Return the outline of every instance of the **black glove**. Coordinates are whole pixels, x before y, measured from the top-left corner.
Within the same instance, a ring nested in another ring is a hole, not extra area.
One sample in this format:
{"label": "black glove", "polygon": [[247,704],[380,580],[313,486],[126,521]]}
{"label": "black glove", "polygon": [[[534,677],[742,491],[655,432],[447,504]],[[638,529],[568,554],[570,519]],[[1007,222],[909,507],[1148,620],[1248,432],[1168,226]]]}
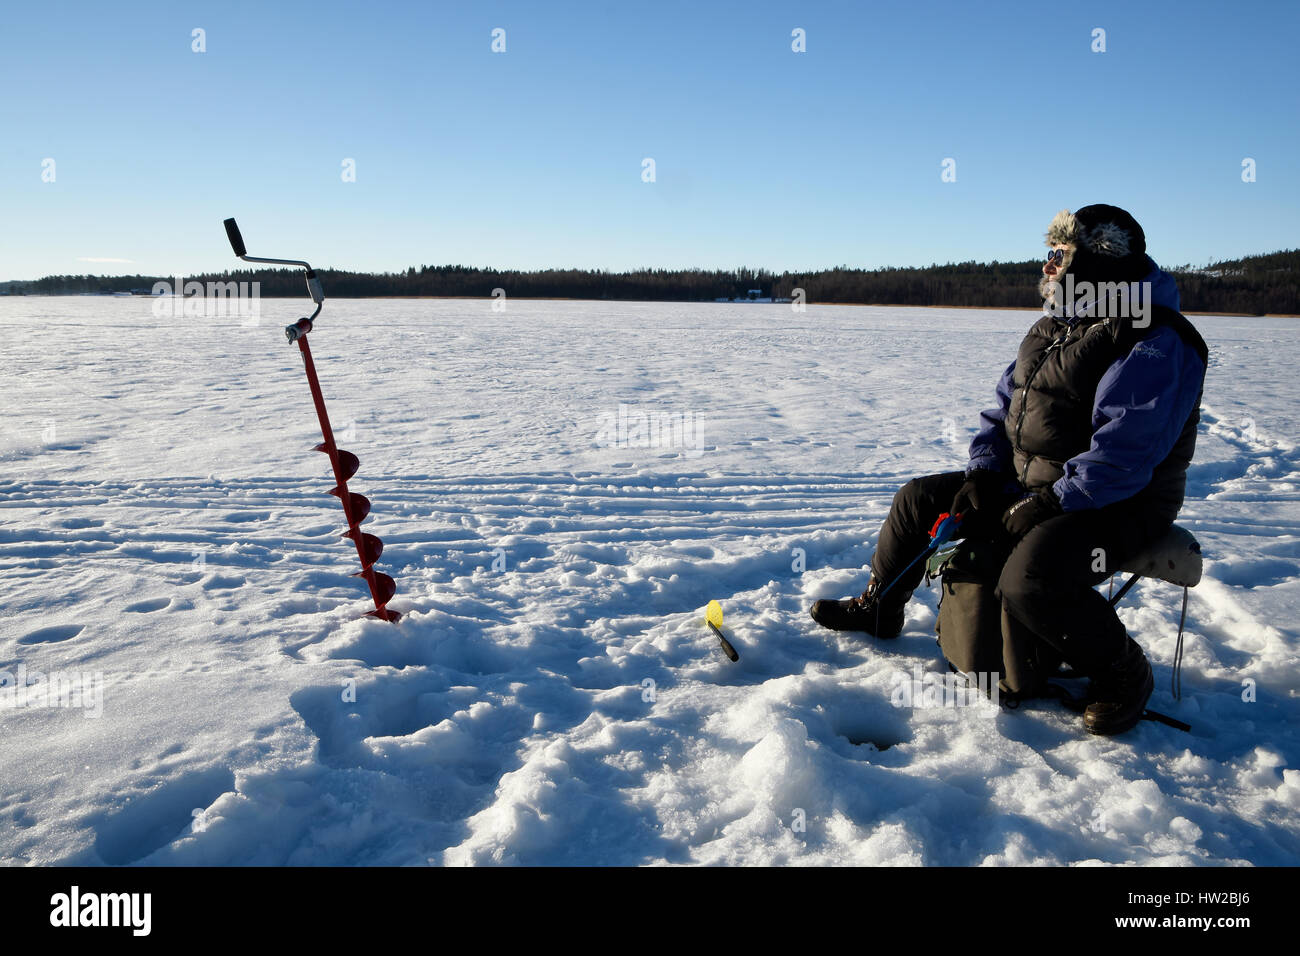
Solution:
{"label": "black glove", "polygon": [[996,472],[980,469],[969,472],[966,480],[956,494],[950,507],[950,514],[960,514],[967,517],[983,508],[1001,508],[1006,497],[1004,489],[1008,482],[1007,476]]}
{"label": "black glove", "polygon": [[1040,523],[1063,513],[1061,506],[1054,492],[1048,488],[1020,499],[1010,506],[1003,515],[1003,525],[1012,536],[1020,539]]}

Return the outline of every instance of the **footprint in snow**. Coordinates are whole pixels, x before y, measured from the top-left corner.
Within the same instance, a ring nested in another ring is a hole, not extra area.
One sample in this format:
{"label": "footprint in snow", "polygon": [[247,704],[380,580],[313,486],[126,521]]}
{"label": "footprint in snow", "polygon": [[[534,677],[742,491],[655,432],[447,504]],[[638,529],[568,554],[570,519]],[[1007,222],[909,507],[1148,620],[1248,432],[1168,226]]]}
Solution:
{"label": "footprint in snow", "polygon": [[76,637],[83,629],[85,625],[55,625],[33,631],[19,638],[17,643],[25,645],[62,642]]}
{"label": "footprint in snow", "polygon": [[137,796],[117,812],[94,823],[97,833],[95,848],[101,859],[110,866],[124,866],[141,859],[182,836],[193,822],[195,809],[209,807],[220,795],[234,788],[234,774],[226,767],[214,767],[204,770],[185,773],[169,780],[157,789]]}
{"label": "footprint in snow", "polygon": [[271,513],[267,512],[232,512],[222,517],[224,521],[242,523],[263,521],[269,519]]}
{"label": "footprint in snow", "polygon": [[160,610],[170,605],[172,599],[168,598],[156,598],[136,602],[126,606],[124,609],[126,612],[147,613]]}
{"label": "footprint in snow", "polygon": [[72,530],[78,529],[97,528],[101,527],[105,524],[104,520],[91,518],[68,518],[57,523],[59,527]]}
{"label": "footprint in snow", "polygon": [[203,581],[202,585],[205,590],[212,590],[235,589],[242,587],[245,582],[244,578],[236,576],[227,576],[215,574]]}

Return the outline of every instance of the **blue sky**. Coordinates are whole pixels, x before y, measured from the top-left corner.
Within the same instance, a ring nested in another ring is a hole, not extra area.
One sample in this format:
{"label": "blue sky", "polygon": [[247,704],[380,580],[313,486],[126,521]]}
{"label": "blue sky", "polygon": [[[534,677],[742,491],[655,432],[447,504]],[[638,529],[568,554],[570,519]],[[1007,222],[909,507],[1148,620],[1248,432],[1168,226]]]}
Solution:
{"label": "blue sky", "polygon": [[[1164,264],[1195,263],[1300,245],[1300,72],[1295,51],[1300,3],[892,3],[338,2],[224,2],[219,3],[7,3],[0,35],[0,280],[58,273],[189,273],[233,267],[220,220],[237,215],[253,254],[306,257],[318,266],[371,270],[449,263],[505,267],[869,267],[1035,257],[1054,211],[1102,201],[1128,207],[1146,228],[1151,253]],[[491,52],[491,30],[506,30],[506,53]],[[1257,182],[1241,182],[1241,161],[1257,162]],[[790,50],[794,28],[806,30],[806,53]],[[1106,53],[1090,51],[1096,27],[1106,30]],[[206,31],[206,53],[191,52],[195,27]],[[656,182],[641,181],[645,157],[656,160]],[[956,182],[940,181],[945,158],[956,161]],[[41,182],[43,160],[55,160],[55,182]],[[356,162],[356,182],[342,182],[342,163]]]}

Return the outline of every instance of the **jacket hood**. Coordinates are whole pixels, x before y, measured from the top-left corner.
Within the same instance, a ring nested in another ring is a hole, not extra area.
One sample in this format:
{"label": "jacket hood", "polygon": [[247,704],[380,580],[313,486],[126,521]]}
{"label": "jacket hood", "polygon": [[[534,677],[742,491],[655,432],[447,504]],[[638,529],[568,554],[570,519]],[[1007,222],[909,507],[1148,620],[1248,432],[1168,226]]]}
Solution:
{"label": "jacket hood", "polygon": [[[1148,270],[1140,282],[1150,284],[1150,304],[1169,308],[1175,311],[1180,311],[1180,294],[1174,276],[1160,268],[1150,256],[1144,256]],[[1086,318],[1092,310],[1092,301],[1084,302],[1084,307],[1076,312],[1073,302],[1066,300],[1063,305],[1062,318],[1071,323],[1080,318]]]}
{"label": "jacket hood", "polygon": [[1159,267],[1149,255],[1145,258],[1151,269],[1142,281],[1151,283],[1151,302],[1180,312],[1180,296],[1176,281],[1172,275]]}

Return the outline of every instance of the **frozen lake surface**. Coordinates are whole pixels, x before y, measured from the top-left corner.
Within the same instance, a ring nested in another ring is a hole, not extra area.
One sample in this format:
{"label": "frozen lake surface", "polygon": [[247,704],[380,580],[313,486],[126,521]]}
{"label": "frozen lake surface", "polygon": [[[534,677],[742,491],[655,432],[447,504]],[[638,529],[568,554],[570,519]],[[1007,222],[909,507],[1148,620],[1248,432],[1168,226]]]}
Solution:
{"label": "frozen lake surface", "polygon": [[[340,444],[362,461],[351,489],[369,495],[402,623],[358,619],[367,606],[328,471],[301,363],[279,330],[302,313],[300,300],[265,300],[260,324],[154,316],[145,298],[0,298],[0,671],[100,675],[103,709],[30,706],[0,710],[6,753],[0,784],[0,862],[117,864],[808,863],[910,864],[1135,863],[1294,864],[1300,856],[1300,466],[1296,320],[1193,317],[1212,349],[1199,442],[1182,519],[1206,548],[1206,579],[1191,592],[1182,702],[1168,692],[1181,592],[1157,581],[1138,584],[1121,613],[1156,669],[1154,707],[1194,724],[1190,735],[1150,722],[1117,739],[1088,738],[1078,716],[1047,702],[989,716],[973,708],[894,708],[896,675],[945,670],[933,639],[935,590],[919,590],[901,639],[884,643],[819,630],[806,613],[813,599],[860,592],[877,530],[896,487],[913,475],[961,467],[979,415],[1035,312],[916,309],[513,301],[499,314],[485,301],[329,300],[311,341]],[[708,600],[720,599],[740,663],[723,660],[702,618]]]}

